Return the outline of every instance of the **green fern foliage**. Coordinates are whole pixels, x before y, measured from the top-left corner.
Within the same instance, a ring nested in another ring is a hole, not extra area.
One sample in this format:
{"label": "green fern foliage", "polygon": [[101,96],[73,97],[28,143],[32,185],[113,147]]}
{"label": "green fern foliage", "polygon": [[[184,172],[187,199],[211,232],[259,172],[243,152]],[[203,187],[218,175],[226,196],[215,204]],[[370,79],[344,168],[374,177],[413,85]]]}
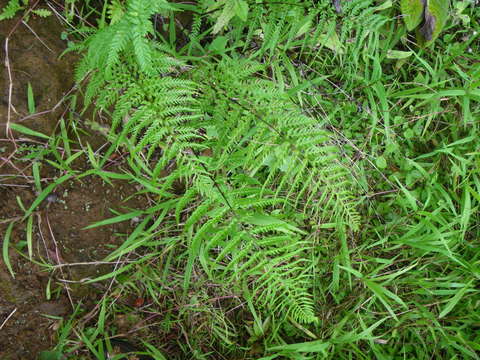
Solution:
{"label": "green fern foliage", "polygon": [[192,268],[197,258],[204,270],[214,281],[225,281],[244,291],[250,292],[259,308],[279,316],[290,316],[299,322],[306,323],[317,322],[313,306],[312,286],[313,282],[312,244],[302,238],[303,232],[293,224],[281,219],[281,216],[267,215],[278,201],[270,196],[260,197],[258,188],[250,186],[240,190],[232,190],[227,199],[223,198],[228,187],[236,185],[240,188],[245,179],[239,178],[240,182],[233,181],[220,187],[217,201],[213,201],[211,196],[203,201],[199,207],[187,218],[185,230],[189,246],[189,259],[186,269],[184,286],[188,289]]}
{"label": "green fern foliage", "polygon": [[151,17],[156,13],[168,10],[176,10],[166,0],[160,1],[148,2],[141,0],[132,0],[127,3],[127,9],[125,13],[116,13],[115,22],[109,26],[99,30],[91,37],[87,41],[85,45],[88,49],[88,54],[86,55],[78,68],[76,76],[77,81],[81,79],[85,76],[87,71],[94,69],[98,69],[110,76],[114,66],[119,63],[119,59],[122,53],[133,54],[139,67],[140,71],[153,75],[154,71],[153,59],[157,54],[152,42],[147,38],[154,33]]}
{"label": "green fern foliage", "polygon": [[0,13],[0,21],[2,20],[9,19],[13,18],[16,14],[16,13],[24,8],[24,6],[20,4],[20,0],[9,0],[5,7],[4,7]]}
{"label": "green fern foliage", "polygon": [[[346,223],[355,230],[358,226],[358,216],[350,191],[349,174],[338,158],[338,152],[331,134],[320,127],[317,120],[302,114],[298,107],[291,101],[286,93],[279,90],[273,82],[260,78],[265,74],[266,66],[250,61],[224,61],[214,68],[209,68],[198,81],[205,83],[201,91],[206,100],[201,103],[202,109],[211,119],[207,125],[214,137],[209,142],[209,147],[215,156],[208,159],[210,166],[217,171],[221,169],[232,172],[241,170],[243,174],[254,177],[262,186],[263,191],[268,189],[274,192],[275,196],[283,198],[283,206],[294,206],[315,219],[347,219]],[[213,82],[207,79],[222,79],[222,82]]]}
{"label": "green fern foliage", "polygon": [[[0,10],[0,21],[14,18],[19,11],[27,9],[29,4],[29,0],[9,0],[8,2],[2,10]],[[50,10],[42,8],[34,8],[29,11],[25,13],[26,17],[25,19],[27,20],[29,16],[28,15],[29,12],[40,17],[44,18],[53,14]]]}
{"label": "green fern foliage", "polygon": [[[128,2],[128,10],[120,20],[96,33],[84,43],[87,52],[77,68],[76,80],[80,81],[88,76],[88,83],[85,90],[85,106],[89,106],[94,99],[96,108],[111,114],[111,138],[118,143],[127,142],[141,149],[150,145],[150,154],[154,151],[158,145],[172,142],[171,136],[178,138],[187,131],[181,125],[197,116],[193,108],[195,87],[191,81],[179,79],[171,76],[180,72],[183,63],[168,55],[168,48],[148,39],[147,35],[153,32],[150,16],[157,10],[169,8],[167,2],[157,2],[154,8],[144,2],[136,0]],[[122,128],[121,133],[116,133],[118,128]],[[186,135],[185,139],[192,138]]]}
{"label": "green fern foliage", "polygon": [[302,219],[309,218],[312,223],[337,222],[346,224],[356,231],[359,220],[348,174],[340,161],[331,135],[320,127],[315,119],[304,116],[285,93],[277,89],[273,82],[261,78],[265,73],[265,65],[245,60],[225,60],[217,65],[199,68],[193,76],[199,86],[198,106],[203,117],[196,125],[199,132],[203,133],[202,144],[208,151],[202,154],[198,146],[187,159],[179,156],[176,160],[183,165],[162,181],[173,184],[168,178],[188,178],[189,190],[176,208],[177,220],[187,203],[199,204],[184,221],[184,232],[189,251],[183,289],[188,289],[193,268],[198,260],[205,272],[214,280],[236,284],[237,288],[252,295],[258,307],[281,316],[288,316],[300,323],[316,323],[313,293],[313,279],[314,237],[302,229],[307,225]]}
{"label": "green fern foliage", "polygon": [[[192,284],[192,276],[200,269],[214,281],[230,283],[247,298],[252,298],[256,307],[265,312],[306,324],[317,323],[313,285],[316,236],[307,229],[329,223],[358,230],[359,220],[351,176],[342,161],[333,135],[324,129],[316,118],[305,115],[285,91],[268,78],[268,66],[252,60],[226,58],[217,63],[189,67],[169,54],[169,49],[152,39],[153,29],[150,17],[155,13],[169,8],[168,3],[130,0],[121,19],[94,34],[85,44],[86,54],[78,69],[77,80],[87,79],[85,98],[87,104],[94,103],[97,109],[110,114],[112,121],[108,138],[118,146],[127,146],[130,150],[137,174],[139,169],[159,186],[151,190],[165,213],[171,213],[180,234],[188,254],[185,267],[183,289],[186,293]],[[281,32],[268,34],[270,44],[276,43]],[[182,184],[182,190],[175,189],[177,184]]]}

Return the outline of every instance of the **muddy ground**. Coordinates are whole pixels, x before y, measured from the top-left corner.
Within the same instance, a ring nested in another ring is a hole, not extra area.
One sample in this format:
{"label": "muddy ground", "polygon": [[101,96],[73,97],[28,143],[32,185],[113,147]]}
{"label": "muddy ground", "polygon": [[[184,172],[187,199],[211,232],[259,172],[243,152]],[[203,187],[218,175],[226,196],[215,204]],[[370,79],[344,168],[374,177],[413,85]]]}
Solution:
{"label": "muddy ground", "polygon": [[[59,326],[61,317],[67,319],[72,312],[72,303],[81,302],[86,310],[92,309],[104,291],[102,285],[90,286],[77,284],[81,279],[92,278],[105,271],[109,265],[98,265],[58,266],[73,263],[90,263],[101,260],[113,247],[118,246],[122,234],[127,233],[132,224],[125,223],[85,230],[85,226],[113,215],[110,209],[141,208],[145,199],[139,198],[125,199],[134,193],[135,189],[125,183],[116,182],[112,187],[96,177],[68,181],[55,188],[51,197],[39,206],[33,217],[33,249],[35,264],[26,258],[26,223],[21,219],[24,213],[19,204],[19,200],[28,208],[37,196],[32,173],[32,159],[25,161],[20,158],[43,146],[45,140],[20,134],[14,134],[14,140],[5,133],[10,105],[10,122],[17,123],[48,135],[59,131],[59,121],[68,111],[68,96],[72,92],[75,55],[58,58],[67,45],[60,35],[64,27],[54,15],[44,19],[30,18],[27,25],[18,18],[0,22],[0,42],[2,49],[2,69],[0,76],[0,247],[2,248],[5,233],[9,225],[14,222],[8,253],[15,277],[10,274],[4,262],[0,260],[0,359],[36,359],[41,351],[50,349],[56,344],[55,331]],[[40,171],[43,189],[64,174],[43,161]],[[92,143],[96,149],[106,141],[100,134],[83,135],[83,140]],[[32,86],[36,107],[34,115],[29,114],[27,100],[28,82]],[[81,156],[73,168],[81,169],[87,166]],[[57,269],[51,273],[41,263],[57,265]],[[77,151],[80,145],[73,142],[71,151]],[[84,119],[80,118],[76,126],[83,127]]]}

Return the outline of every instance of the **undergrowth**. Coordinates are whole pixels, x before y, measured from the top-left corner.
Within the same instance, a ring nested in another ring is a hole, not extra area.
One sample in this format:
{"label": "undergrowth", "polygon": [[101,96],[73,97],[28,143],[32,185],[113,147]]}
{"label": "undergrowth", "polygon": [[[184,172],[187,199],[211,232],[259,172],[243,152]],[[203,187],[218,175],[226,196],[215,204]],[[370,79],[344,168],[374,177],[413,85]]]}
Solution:
{"label": "undergrowth", "polygon": [[[406,7],[388,1],[356,0],[341,2],[341,12],[328,1],[254,1],[237,0],[201,1],[191,4],[164,1],[105,1],[98,29],[82,29],[87,38],[70,47],[83,56],[76,69],[76,81],[82,85],[84,105],[109,119],[106,137],[111,144],[100,160],[90,156],[91,172],[105,179],[118,178],[138,184],[141,193],[155,200],[151,206],[97,222],[92,227],[139,218],[137,228],[105,260],[118,262],[120,267],[89,282],[113,280],[114,288],[103,297],[97,322],[81,323],[81,309],[69,322],[56,350],[77,358],[103,357],[102,348],[115,333],[115,326],[105,326],[119,313],[133,313],[145,321],[143,312],[118,306],[111,295],[141,297],[154,321],[147,330],[131,330],[146,352],[155,359],[323,359],[478,358],[480,340],[478,220],[480,155],[477,135],[480,112],[479,11],[472,1],[445,1],[439,11],[438,0],[429,2],[418,21],[403,20]],[[113,152],[128,153],[122,173],[102,169]],[[429,16],[437,16],[438,22],[428,25]]]}

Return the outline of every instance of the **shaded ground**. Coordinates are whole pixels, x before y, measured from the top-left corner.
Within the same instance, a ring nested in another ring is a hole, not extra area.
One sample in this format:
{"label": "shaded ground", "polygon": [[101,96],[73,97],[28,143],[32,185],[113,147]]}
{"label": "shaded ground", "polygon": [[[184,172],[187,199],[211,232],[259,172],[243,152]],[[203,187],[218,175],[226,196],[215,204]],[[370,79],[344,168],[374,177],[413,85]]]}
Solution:
{"label": "shaded ground", "polygon": [[[110,266],[96,264],[58,267],[53,273],[45,271],[45,266],[36,265],[20,254],[26,254],[26,224],[20,220],[24,213],[19,206],[19,199],[28,208],[37,196],[32,175],[32,161],[21,161],[21,156],[27,154],[32,145],[42,146],[37,139],[19,134],[14,142],[5,135],[9,100],[11,105],[11,122],[18,123],[45,134],[52,134],[58,127],[58,122],[67,108],[65,95],[72,89],[72,74],[74,58],[67,56],[59,61],[58,56],[65,48],[67,44],[59,38],[63,27],[54,16],[45,19],[30,18],[27,26],[21,23],[15,29],[8,41],[8,62],[0,74],[0,240],[3,245],[5,231],[11,222],[15,222],[10,240],[9,257],[16,278],[11,276],[4,262],[0,262],[0,359],[36,359],[40,351],[49,349],[55,342],[54,335],[59,323],[55,317],[68,316],[72,311],[71,299],[82,302],[87,308],[92,308],[103,292],[102,285],[93,286],[79,285],[78,280],[97,276]],[[126,223],[86,230],[81,230],[93,222],[112,216],[111,208],[120,210],[124,207],[139,208],[143,199],[124,200],[136,190],[126,184],[114,183],[113,187],[96,178],[84,178],[80,181],[76,180],[67,181],[55,189],[53,195],[38,208],[33,217],[33,246],[34,260],[54,265],[100,261],[119,240],[118,234],[128,232],[130,224]],[[44,163],[41,168],[42,188],[46,187],[61,175],[58,170]],[[18,19],[0,22],[0,41],[2,45],[2,65],[6,57],[4,45],[7,36]],[[27,110],[27,83],[32,85],[38,115],[30,116]],[[101,136],[88,137],[89,142],[99,144],[103,141]],[[83,160],[79,159],[77,167],[84,167]],[[9,85],[13,90],[9,99]],[[74,151],[79,146],[73,144]],[[47,286],[50,293],[47,298]]]}

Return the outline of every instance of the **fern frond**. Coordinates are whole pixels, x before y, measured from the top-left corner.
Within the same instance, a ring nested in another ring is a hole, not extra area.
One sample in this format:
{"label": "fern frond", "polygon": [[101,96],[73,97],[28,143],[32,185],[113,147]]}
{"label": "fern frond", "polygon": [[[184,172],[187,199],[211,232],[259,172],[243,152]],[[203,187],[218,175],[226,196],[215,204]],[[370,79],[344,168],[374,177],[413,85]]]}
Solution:
{"label": "fern frond", "polygon": [[4,7],[0,13],[0,21],[8,19],[12,19],[16,14],[19,11],[23,9],[23,6],[20,4],[20,0],[9,0],[5,7]]}
{"label": "fern frond", "polygon": [[[78,69],[78,79],[90,74],[85,98],[113,117],[109,136],[120,146],[126,145],[138,155],[132,154],[136,174],[145,173],[156,185],[145,185],[153,193],[165,213],[169,213],[172,227],[181,231],[181,238],[188,251],[183,285],[185,291],[189,288],[194,268],[198,261],[209,278],[232,282],[238,289],[247,287],[258,306],[281,317],[289,317],[300,323],[316,323],[313,290],[313,261],[315,249],[304,222],[335,223],[357,230],[359,221],[350,173],[340,157],[333,135],[320,126],[318,119],[306,115],[277,84],[267,78],[267,66],[256,61],[224,58],[219,64],[198,66],[190,72],[177,70],[183,64],[172,57],[168,51],[149,37],[153,30],[150,18],[155,12],[169,7],[168,3],[160,1],[153,4],[144,0],[129,0],[122,18],[87,40],[88,53]],[[287,0],[285,5],[267,1],[268,12],[260,5],[252,14],[252,18],[268,18],[271,24],[280,20],[280,26],[263,29],[264,39],[259,52],[273,55],[279,44],[298,46],[303,40],[296,39],[302,25],[285,20],[285,11],[295,2]],[[311,18],[319,14],[300,6],[287,16],[301,17],[307,10]],[[180,181],[183,188],[179,191],[173,188]]]}

